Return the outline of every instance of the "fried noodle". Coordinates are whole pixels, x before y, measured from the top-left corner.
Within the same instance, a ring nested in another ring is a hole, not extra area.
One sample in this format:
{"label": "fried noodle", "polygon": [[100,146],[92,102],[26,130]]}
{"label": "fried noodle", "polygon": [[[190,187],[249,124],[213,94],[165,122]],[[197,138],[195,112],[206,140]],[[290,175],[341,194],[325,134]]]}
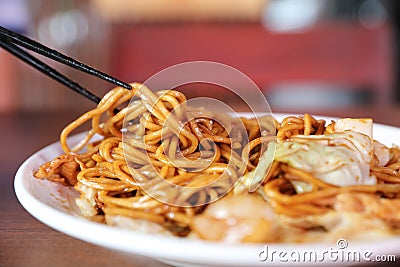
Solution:
{"label": "fried noodle", "polygon": [[[242,190],[238,192],[231,189],[243,175],[255,170],[269,141],[286,142],[296,136],[324,135],[334,132],[334,122],[327,125],[324,120],[319,120],[308,114],[286,117],[280,122],[272,120],[271,132],[263,132],[257,120],[245,118],[223,124],[222,120],[204,110],[192,109],[186,105],[186,98],[183,93],[173,90],[165,90],[154,93],[142,84],[132,83],[132,91],[117,87],[106,94],[96,108],[82,115],[63,129],[60,138],[61,146],[65,153],[53,160],[42,165],[34,174],[35,178],[45,179],[74,187],[80,194],[77,203],[83,215],[93,220],[112,223],[111,217],[120,216],[152,223],[177,236],[187,236],[192,230],[193,219],[203,213],[207,206],[199,204],[214,202],[225,195],[250,194]],[[336,198],[344,193],[366,194],[388,201],[400,201],[400,148],[394,146],[389,149],[390,158],[385,166],[379,166],[376,157],[371,161],[370,174],[376,176],[377,184],[336,185],[320,179],[310,172],[292,166],[285,162],[273,161],[258,190],[252,194],[260,194],[263,200],[269,203],[276,214],[292,218],[320,215],[336,210]],[[91,128],[77,145],[71,147],[68,143],[68,137],[77,129],[87,122],[91,122]],[[158,192],[170,200],[185,205],[170,205],[149,194],[145,188],[151,188],[152,192]],[[311,188],[308,192],[298,193],[293,185],[293,181],[307,184]],[[400,225],[399,221],[382,218],[394,228]],[[205,159],[208,165],[197,171],[199,159]],[[171,184],[190,188],[183,193],[173,188]],[[153,169],[168,184],[162,183],[153,177]],[[238,124],[243,124],[245,132],[236,129]],[[131,138],[123,140],[127,132]],[[182,117],[186,118],[186,122],[182,124]],[[94,136],[102,136],[94,141]],[[206,190],[201,189],[211,184]]]}

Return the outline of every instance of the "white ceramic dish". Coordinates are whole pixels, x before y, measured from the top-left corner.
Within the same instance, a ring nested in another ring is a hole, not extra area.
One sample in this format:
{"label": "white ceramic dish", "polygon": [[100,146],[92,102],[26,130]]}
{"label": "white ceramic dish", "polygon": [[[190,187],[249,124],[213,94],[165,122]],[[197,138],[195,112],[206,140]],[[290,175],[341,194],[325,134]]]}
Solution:
{"label": "white ceramic dish", "polygon": [[[177,266],[285,266],[289,264],[307,266],[311,264],[322,265],[338,265],[364,263],[370,261],[376,261],[378,257],[386,257],[385,261],[392,260],[393,255],[400,256],[400,236],[377,241],[359,243],[342,240],[337,244],[314,243],[308,244],[243,244],[233,245],[157,235],[121,229],[89,221],[80,217],[74,204],[74,199],[77,195],[74,190],[51,182],[35,179],[32,174],[41,164],[54,158],[62,152],[58,142],[56,142],[35,153],[22,164],[15,177],[15,192],[20,202],[29,213],[42,222],[55,229],[68,235],[101,246],[113,249],[117,251],[150,257]],[[400,144],[400,128],[383,125],[374,124],[374,138],[387,145]],[[78,140],[80,135],[72,136],[70,141]],[[287,114],[274,115],[279,119]],[[343,244],[347,245],[344,249]]]}

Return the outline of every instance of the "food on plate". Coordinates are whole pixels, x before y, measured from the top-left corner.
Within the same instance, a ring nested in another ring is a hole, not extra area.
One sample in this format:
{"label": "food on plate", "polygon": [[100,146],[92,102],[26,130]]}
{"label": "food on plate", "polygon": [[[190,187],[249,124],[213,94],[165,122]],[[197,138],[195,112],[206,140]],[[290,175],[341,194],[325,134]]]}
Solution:
{"label": "food on plate", "polygon": [[[34,173],[34,177],[71,186],[81,194],[76,203],[83,217],[111,225],[147,232],[233,243],[242,242],[299,242],[334,241],[340,238],[355,239],[376,238],[399,234],[400,224],[400,147],[395,145],[388,147],[374,139],[372,118],[345,118],[327,122],[310,115],[289,116],[279,121],[268,115],[254,118],[235,118],[229,114],[216,114],[209,110],[186,105],[186,98],[183,93],[173,90],[165,90],[154,93],[142,84],[132,83],[132,91],[117,87],[107,93],[96,108],[84,114],[64,128],[59,139],[65,153],[39,167]],[[70,134],[86,122],[91,122],[91,128],[78,144],[71,147],[67,140]]]}

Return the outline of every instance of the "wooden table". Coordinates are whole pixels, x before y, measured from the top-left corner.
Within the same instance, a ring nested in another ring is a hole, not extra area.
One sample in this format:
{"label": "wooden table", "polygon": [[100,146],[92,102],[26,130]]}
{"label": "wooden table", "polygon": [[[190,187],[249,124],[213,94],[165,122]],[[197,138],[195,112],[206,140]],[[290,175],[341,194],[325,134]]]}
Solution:
{"label": "wooden table", "polygon": [[[19,165],[29,156],[41,148],[57,140],[59,133],[64,126],[78,115],[72,112],[60,113],[48,112],[50,113],[24,114],[0,114],[1,135],[0,144],[1,151],[0,157],[0,267],[11,266],[73,266],[168,266],[155,260],[138,256],[125,255],[78,240],[56,231],[41,223],[28,214],[21,206],[15,196],[13,185],[14,176]],[[400,127],[400,105],[395,106],[375,107],[342,108],[338,110],[328,110],[317,113],[340,116],[371,116],[378,122],[386,123]]]}

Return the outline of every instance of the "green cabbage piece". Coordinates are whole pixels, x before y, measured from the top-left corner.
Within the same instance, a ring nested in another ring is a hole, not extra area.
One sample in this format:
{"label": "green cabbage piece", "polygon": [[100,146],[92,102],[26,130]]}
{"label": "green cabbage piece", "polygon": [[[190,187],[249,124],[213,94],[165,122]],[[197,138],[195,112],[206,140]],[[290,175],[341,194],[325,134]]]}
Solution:
{"label": "green cabbage piece", "polygon": [[[327,183],[339,186],[366,184],[376,184],[376,177],[370,174],[370,163],[372,159],[372,144],[370,138],[360,133],[352,131],[345,131],[345,132],[321,135],[307,136],[298,135],[290,140],[277,143],[274,160],[281,162],[286,163],[290,166],[310,173]],[[293,181],[292,183],[298,193],[308,192],[312,190],[312,186],[306,183],[299,181]]]}

